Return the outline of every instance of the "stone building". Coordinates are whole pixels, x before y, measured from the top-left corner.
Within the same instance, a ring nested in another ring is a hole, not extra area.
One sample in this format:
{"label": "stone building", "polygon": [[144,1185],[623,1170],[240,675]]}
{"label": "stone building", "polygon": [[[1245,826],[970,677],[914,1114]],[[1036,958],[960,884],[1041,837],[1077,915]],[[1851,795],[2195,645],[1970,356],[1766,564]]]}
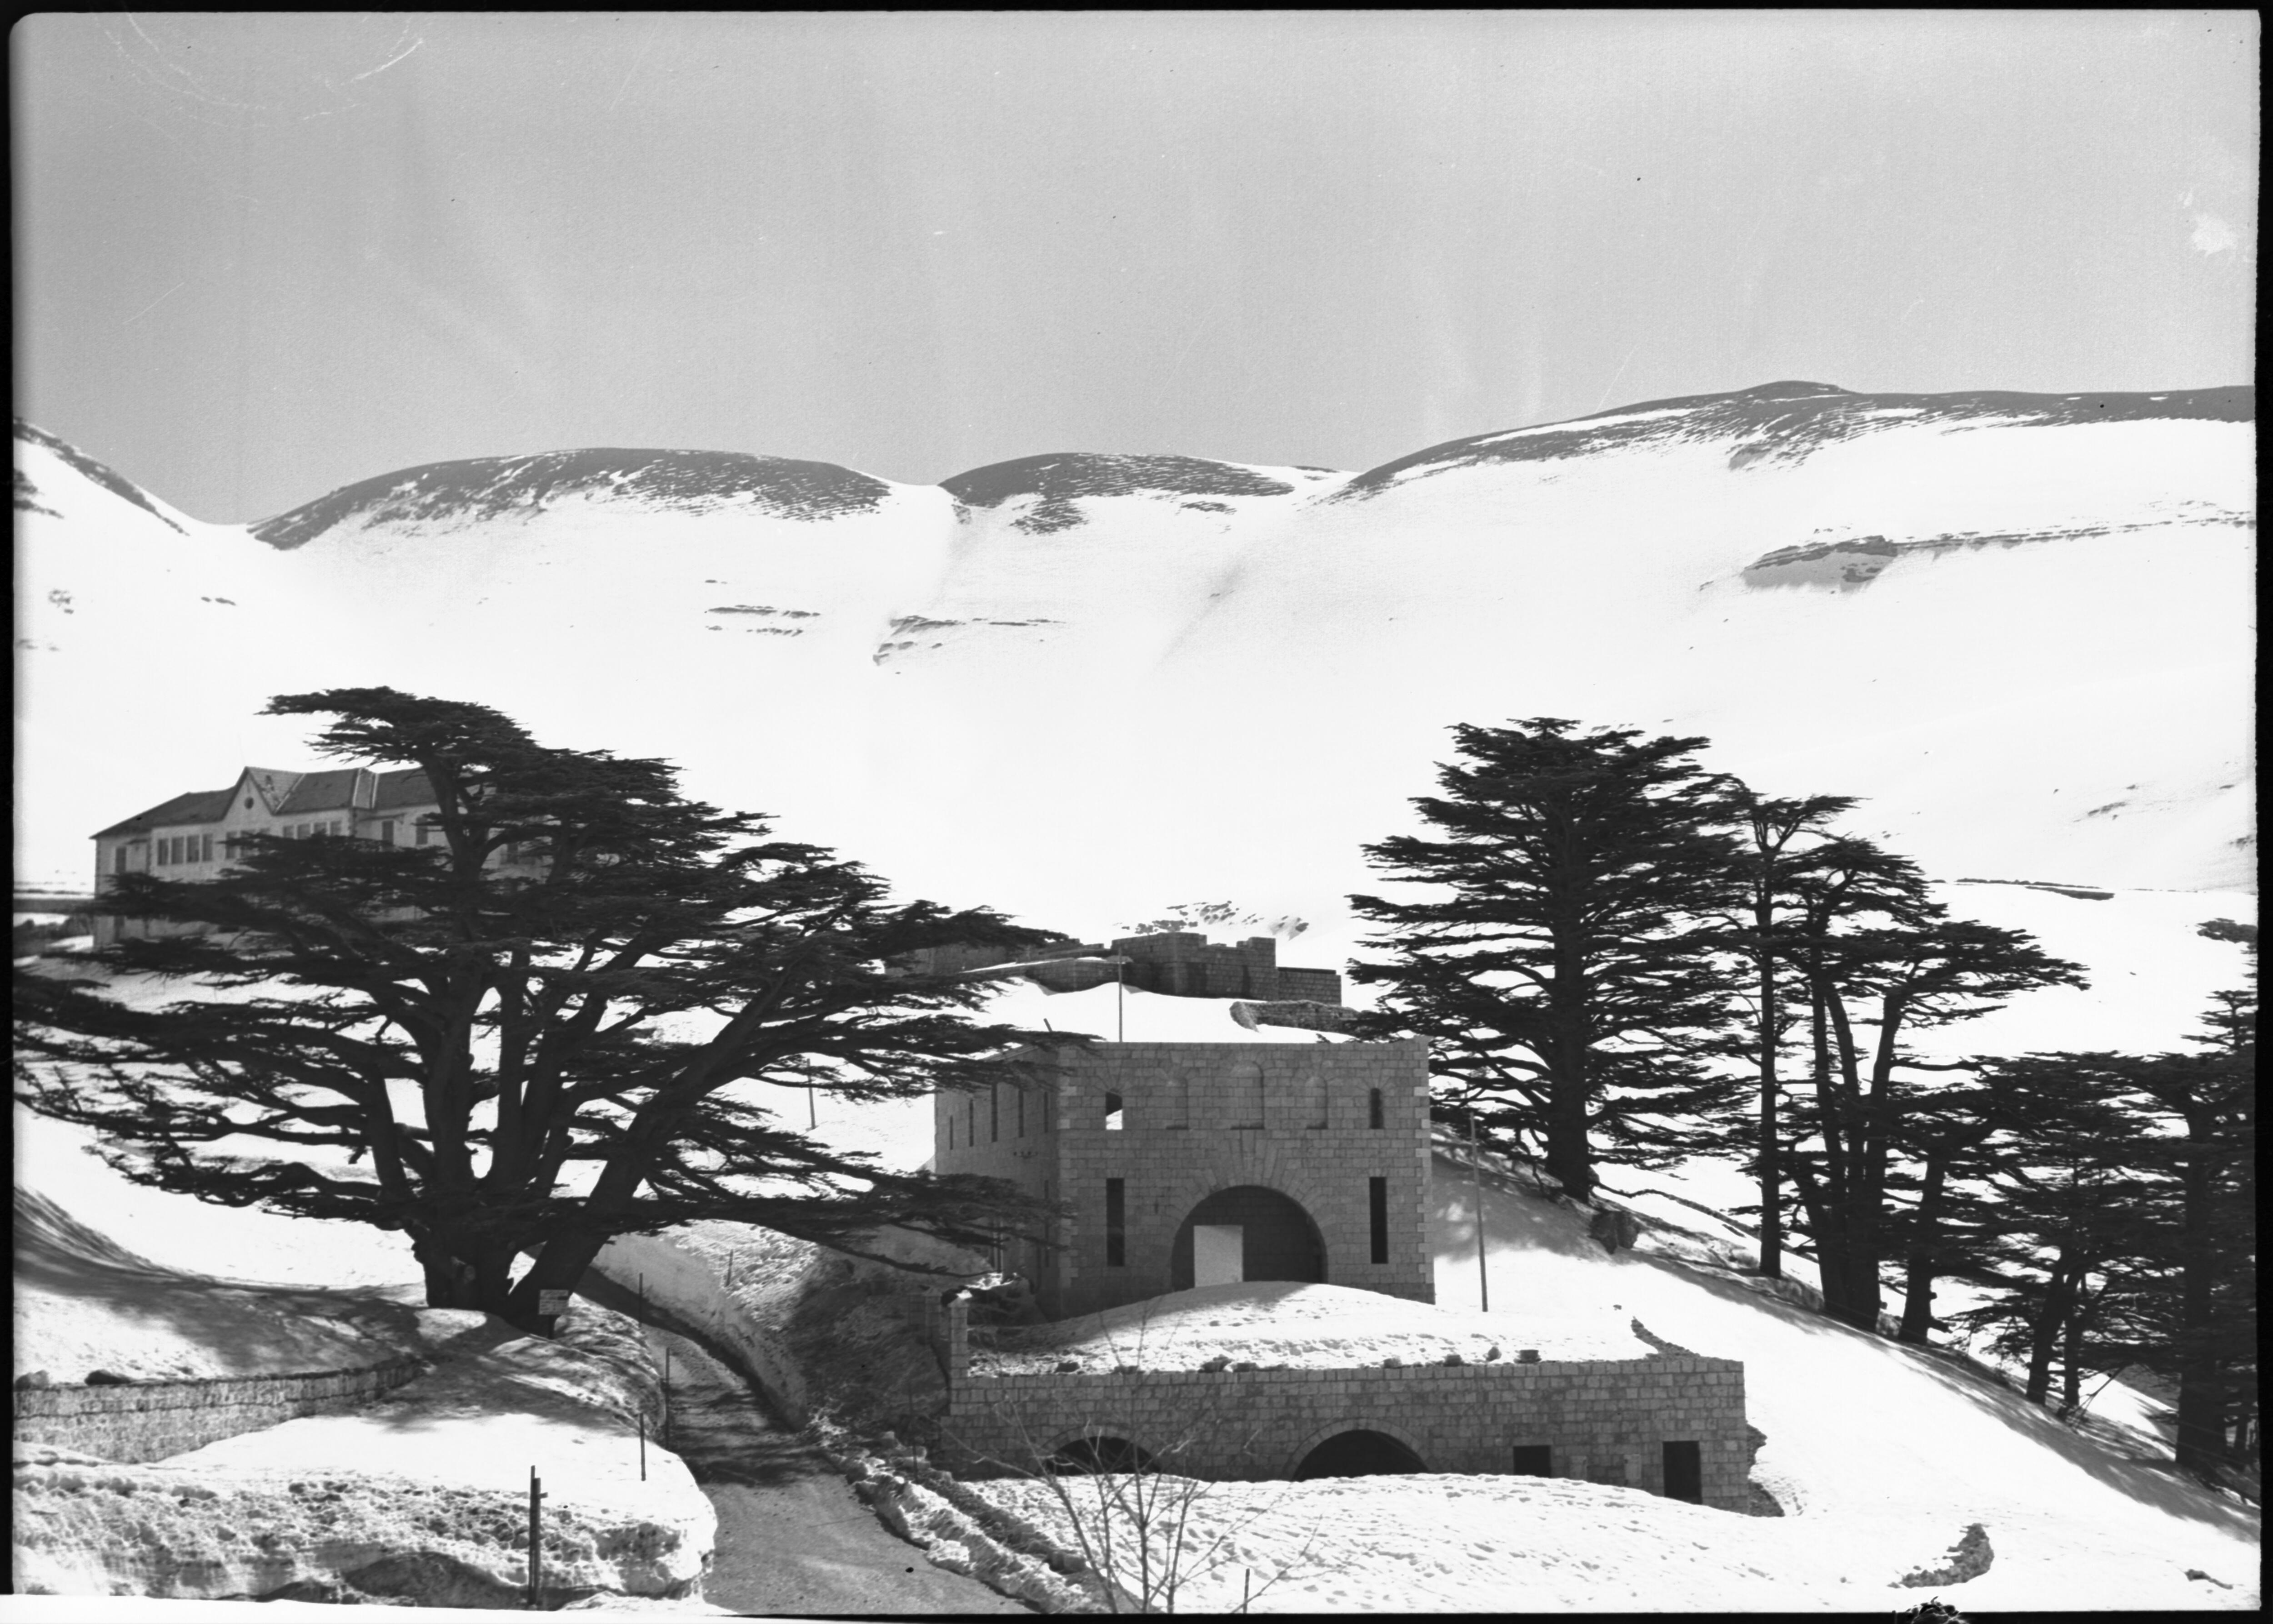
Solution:
{"label": "stone building", "polygon": [[934,1335],[949,1393],[941,1430],[945,1454],[965,1472],[1030,1471],[1040,1460],[1121,1468],[1131,1462],[1206,1479],[1254,1480],[1422,1472],[1555,1477],[1635,1489],[1736,1513],[1751,1509],[1750,1470],[1760,1437],[1747,1425],[1743,1364],[1669,1348],[1649,1357],[1320,1368],[1129,1369],[1104,1373],[973,1374],[967,1302],[956,1299],[938,1313]]}
{"label": "stone building", "polygon": [[[1061,1320],[1201,1286],[1253,1281],[1319,1282],[1434,1303],[1426,1208],[1432,1162],[1425,1042],[1330,1044],[1134,1043],[1028,1053],[1026,1083],[934,1096],[934,1166],[941,1173],[989,1175],[1072,1209],[1046,1243],[1010,1242],[996,1264],[1028,1277],[1043,1315]],[[1656,1343],[1650,1357],[1538,1358],[1534,1351],[1489,1363],[1305,1369],[1239,1367],[973,1374],[967,1297],[940,1304],[931,1330],[949,1388],[941,1444],[965,1470],[1030,1470],[1042,1459],[1107,1467],[1136,1460],[1203,1478],[1277,1478],[1399,1471],[1537,1474],[1630,1486],[1734,1512],[1746,1509],[1752,1449],[1740,1363]]]}
{"label": "stone building", "polygon": [[1046,1200],[1069,1202],[1075,1213],[1046,1245],[1015,1242],[1005,1265],[1032,1281],[1042,1312],[1057,1319],[1202,1285],[1250,1280],[1323,1281],[1427,1302],[1434,1299],[1424,1207],[1429,1164],[1426,1044],[1417,1040],[1388,1043],[1291,1044],[1131,1043],[1034,1056],[1034,1085],[998,1084],[990,1092],[939,1094],[934,1101],[935,1169],[1003,1178]]}

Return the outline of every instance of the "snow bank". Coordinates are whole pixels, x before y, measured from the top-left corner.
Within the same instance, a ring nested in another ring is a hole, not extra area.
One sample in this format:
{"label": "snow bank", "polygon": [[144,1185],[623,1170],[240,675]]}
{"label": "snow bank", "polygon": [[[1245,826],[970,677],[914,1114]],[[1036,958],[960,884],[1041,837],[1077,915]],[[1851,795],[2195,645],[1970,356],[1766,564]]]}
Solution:
{"label": "snow bank", "polygon": [[751,1382],[774,1410],[792,1426],[803,1426],[808,1416],[808,1401],[804,1376],[775,1335],[732,1298],[706,1260],[694,1250],[657,1237],[620,1236],[608,1243],[591,1267],[619,1290],[638,1294],[656,1324],[692,1333],[730,1356],[737,1373]]}
{"label": "snow bank", "polygon": [[[108,1595],[100,1597],[0,1595],[0,1624],[244,1624],[247,1611],[244,1602]],[[669,1599],[599,1596],[566,1605],[564,1611],[594,1611],[668,1616],[745,1616],[698,1598]],[[269,1599],[259,1604],[259,1620],[337,1621],[336,1604]],[[433,1624],[494,1624],[495,1609],[440,1606],[422,1609],[422,1616]]]}
{"label": "snow bank", "polygon": [[1392,1357],[1407,1365],[1442,1364],[1452,1355],[1471,1365],[1515,1359],[1527,1350],[1546,1361],[1647,1358],[1655,1350],[1610,1311],[1483,1315],[1332,1284],[1270,1282],[1203,1287],[1055,1324],[1024,1328],[973,1328],[971,1372],[975,1375],[1042,1373],[1071,1360],[1084,1372],[1106,1372],[1123,1363],[1151,1369],[1195,1369],[1218,1357],[1271,1366],[1317,1369],[1381,1365]]}
{"label": "snow bank", "polygon": [[81,1382],[95,1369],[140,1380],[236,1376],[356,1369],[398,1357],[417,1347],[416,1312],[408,1304],[366,1293],[250,1285],[165,1267],[118,1244],[45,1196],[19,1187],[14,1199],[14,1372],[45,1371],[56,1382]]}
{"label": "snow bank", "polygon": [[650,1432],[661,1417],[656,1372],[632,1321],[578,1302],[554,1342],[523,1336],[483,1315],[433,1310],[417,1317],[422,1345],[438,1359],[433,1371],[355,1414],[302,1417],[143,1466],[125,1467],[20,1447],[16,1477],[16,1589],[71,1593],[260,1597],[299,1586],[319,1599],[397,1595],[444,1605],[508,1605],[526,1575],[526,1487],[532,1469],[545,1481],[548,1583],[570,1597],[603,1592],[680,1596],[698,1583],[716,1537],[715,1512],[678,1456],[649,1443],[642,1473],[636,1417],[644,1410]]}
{"label": "snow bank", "polygon": [[[1853,1585],[1887,1585],[1902,1573],[1935,1565],[1969,1523],[1983,1523],[1996,1553],[1992,1568],[1947,1594],[1959,1607],[2050,1611],[2255,1606],[2259,1533],[2258,1514],[2075,1431],[1962,1364],[1845,1327],[1719,1271],[1686,1265],[1658,1251],[1685,1208],[1659,1201],[1639,1249],[1609,1254],[1587,1234],[1587,1212],[1537,1199],[1517,1177],[1491,1171],[1482,1184],[1494,1320],[1613,1306],[1669,1342],[1744,1362],[1748,1419],[1766,1438],[1752,1473],[1787,1514],[1729,1538],[1872,1553],[1832,1576],[1789,1564],[1766,1571],[1815,1590],[1812,1608],[1879,1606],[1852,1598]],[[1475,1207],[1470,1170],[1439,1154],[1430,1197],[1437,1301],[1444,1308],[1476,1313]],[[1695,1509],[1637,1497],[1634,1517],[1684,1516]],[[1611,1182],[1662,1184],[1665,1176],[1614,1174]],[[1498,1606],[1480,1580],[1468,1605]],[[1702,1250],[1717,1232],[1700,1219],[1693,1241]],[[1558,1532],[1533,1543],[1536,1551],[1560,1548]],[[2204,1571],[2232,1590],[2186,1575]]]}

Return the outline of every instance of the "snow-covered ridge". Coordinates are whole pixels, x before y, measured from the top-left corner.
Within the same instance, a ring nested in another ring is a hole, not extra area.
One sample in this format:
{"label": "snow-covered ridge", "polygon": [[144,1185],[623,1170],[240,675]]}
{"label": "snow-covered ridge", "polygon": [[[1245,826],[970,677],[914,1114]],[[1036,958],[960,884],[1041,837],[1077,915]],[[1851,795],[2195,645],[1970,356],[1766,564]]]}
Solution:
{"label": "snow-covered ridge", "polygon": [[174,512],[101,462],[60,439],[18,417],[13,421],[17,452],[14,473],[14,505],[17,511],[61,517],[48,503],[50,498],[26,468],[23,449],[26,443],[41,447],[92,483],[145,511],[180,533],[184,529]]}
{"label": "snow-covered ridge", "polygon": [[343,523],[454,526],[543,509],[546,504],[574,497],[598,497],[627,501],[647,510],[698,513],[743,503],[777,516],[815,521],[875,510],[891,488],[883,482],[836,464],[735,452],[602,447],[438,462],[386,474],[346,486],[251,527],[254,536],[281,549],[295,548]]}
{"label": "snow-covered ridge", "polygon": [[2048,395],[1987,391],[1927,395],[1860,394],[1821,383],[1787,380],[1729,394],[1645,402],[1565,422],[1466,437],[1413,453],[1359,474],[1325,500],[1362,500],[1402,481],[1482,464],[1564,459],[1607,451],[1729,441],[1729,468],[1736,471],[1765,462],[1796,462],[1827,446],[1894,425],[1959,430],[2000,426],[2059,426],[2161,419],[2253,422],[2254,388],[2247,386],[2152,393]]}
{"label": "snow-covered ridge", "polygon": [[1090,453],[1059,453],[1027,457],[970,470],[940,482],[962,508],[993,509],[1031,498],[1012,522],[1016,529],[1035,535],[1070,529],[1084,522],[1076,499],[1136,495],[1179,500],[1183,506],[1225,514],[1234,510],[1219,499],[1289,496],[1300,487],[1340,477],[1332,470],[1308,469],[1275,470],[1174,455],[1133,455]]}

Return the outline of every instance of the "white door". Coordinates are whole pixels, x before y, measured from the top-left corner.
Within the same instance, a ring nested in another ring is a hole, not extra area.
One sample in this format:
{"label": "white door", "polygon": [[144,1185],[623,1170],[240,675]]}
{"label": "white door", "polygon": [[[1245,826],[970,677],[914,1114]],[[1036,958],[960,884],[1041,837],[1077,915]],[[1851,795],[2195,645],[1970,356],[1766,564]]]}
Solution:
{"label": "white door", "polygon": [[1234,1225],[1194,1225],[1193,1235],[1195,1288],[1243,1282],[1243,1227]]}

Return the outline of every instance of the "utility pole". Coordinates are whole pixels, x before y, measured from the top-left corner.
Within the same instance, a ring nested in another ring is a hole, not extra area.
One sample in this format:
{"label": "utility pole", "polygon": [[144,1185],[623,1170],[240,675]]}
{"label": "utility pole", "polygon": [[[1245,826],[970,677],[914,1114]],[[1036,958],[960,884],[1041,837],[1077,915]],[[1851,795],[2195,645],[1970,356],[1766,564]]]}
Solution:
{"label": "utility pole", "polygon": [[1125,974],[1127,958],[1123,955],[1116,957],[1116,1041],[1125,1041]]}
{"label": "utility pole", "polygon": [[1482,1312],[1489,1312],[1489,1282],[1486,1253],[1485,1223],[1481,1177],[1481,1160],[1476,1125],[1476,1112],[1472,1103],[1469,1122],[1472,1169],[1475,1209],[1475,1220]]}

